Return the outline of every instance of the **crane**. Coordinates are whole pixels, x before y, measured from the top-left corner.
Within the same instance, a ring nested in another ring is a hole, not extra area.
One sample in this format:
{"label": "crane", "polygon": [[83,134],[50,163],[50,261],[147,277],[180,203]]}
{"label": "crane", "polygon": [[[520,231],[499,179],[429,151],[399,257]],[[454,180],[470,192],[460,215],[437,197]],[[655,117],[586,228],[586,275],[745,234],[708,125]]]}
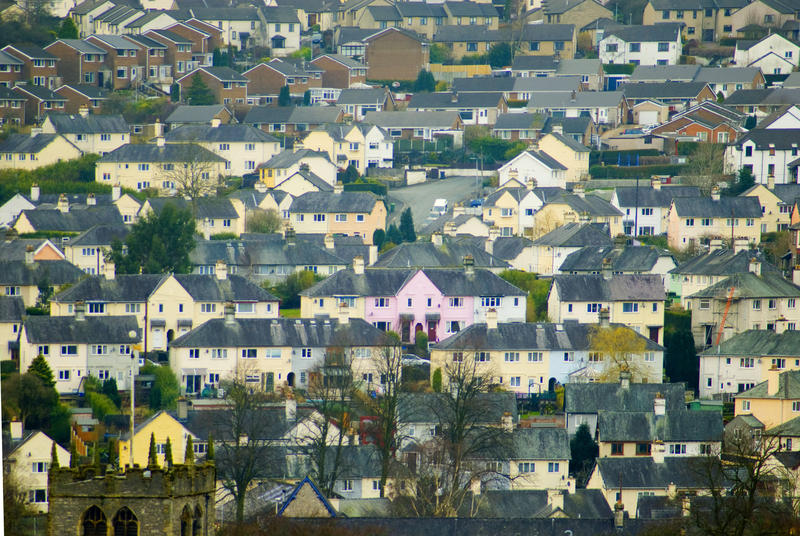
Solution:
{"label": "crane", "polygon": [[736,287],[732,286],[729,293],[723,315],[718,332],[716,340],[715,345],[719,345],[721,340],[726,320],[732,301],[735,289]]}

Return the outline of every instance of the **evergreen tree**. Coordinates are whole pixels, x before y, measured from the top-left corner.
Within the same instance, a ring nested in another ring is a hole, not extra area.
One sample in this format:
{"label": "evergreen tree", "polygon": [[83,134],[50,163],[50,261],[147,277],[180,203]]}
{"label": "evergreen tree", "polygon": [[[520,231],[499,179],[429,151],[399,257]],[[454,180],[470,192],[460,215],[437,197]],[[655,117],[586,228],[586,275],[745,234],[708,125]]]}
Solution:
{"label": "evergreen tree", "polygon": [[414,84],[413,88],[415,92],[431,92],[435,91],[436,82],[431,72],[424,69],[419,71],[418,76]]}
{"label": "evergreen tree", "polygon": [[114,466],[112,467],[117,467],[118,464],[117,449],[115,440],[112,437],[108,442],[107,449],[108,461],[109,465]]}
{"label": "evergreen tree", "polygon": [[99,468],[101,464],[100,446],[98,442],[94,442],[93,453],[93,465],[97,468]]}
{"label": "evergreen tree", "polygon": [[56,442],[54,440],[51,445],[51,456],[50,469],[59,469],[59,460],[58,458]]}
{"label": "evergreen tree", "polygon": [[77,449],[76,445],[74,441],[70,442],[70,468],[77,468],[79,462]]}
{"label": "evergreen tree", "polygon": [[578,427],[575,435],[570,441],[571,458],[570,463],[570,473],[575,474],[578,478],[578,485],[583,488],[589,476],[594,465],[595,460],[599,453],[598,446],[594,440],[588,425],[584,423]]}
{"label": "evergreen tree", "polygon": [[187,439],[184,463],[187,464],[194,464],[194,454],[192,437],[188,435]]}
{"label": "evergreen tree", "polygon": [[373,233],[372,242],[379,250],[383,244],[386,240],[386,234],[383,229],[377,228]]}
{"label": "evergreen tree", "polygon": [[115,378],[109,378],[103,382],[102,388],[101,392],[109,398],[114,404],[118,409],[121,403],[121,398],[118,392],[117,384]]}
{"label": "evergreen tree", "polygon": [[402,236],[402,241],[411,243],[415,242],[417,238],[414,227],[413,216],[410,207],[409,207],[404,210],[401,216],[399,231]]}
{"label": "evergreen tree", "polygon": [[153,433],[151,433],[148,460],[148,467],[157,467],[158,465],[156,446],[155,438]]}
{"label": "evergreen tree", "polygon": [[396,245],[402,243],[403,237],[397,226],[395,224],[391,224],[388,229],[386,233],[386,241],[392,243]]}
{"label": "evergreen tree", "polygon": [[28,372],[38,377],[46,387],[54,388],[55,384],[54,376],[45,358],[40,354],[34,358],[28,370]]}
{"label": "evergreen tree", "polygon": [[278,98],[278,106],[291,106],[291,97],[290,92],[288,86],[283,86],[280,90]]}
{"label": "evergreen tree", "polygon": [[213,434],[209,433],[208,440],[208,446],[206,456],[206,460],[209,461],[213,461],[215,458],[214,443]]}
{"label": "evergreen tree", "polygon": [[165,448],[165,466],[168,468],[172,468],[173,464],[172,448],[171,441],[169,437],[167,437]]}
{"label": "evergreen tree", "polygon": [[505,42],[498,42],[491,45],[488,55],[488,60],[491,67],[496,68],[500,68],[510,66],[512,62],[512,49],[510,44]]}
{"label": "evergreen tree", "polygon": [[303,98],[303,105],[306,106],[310,106],[311,104],[311,91],[307,89],[304,93]]}
{"label": "evergreen tree", "polygon": [[57,35],[59,39],[78,39],[79,36],[77,27],[74,22],[71,18],[67,17],[63,21],[58,30]]}
{"label": "evergreen tree", "polygon": [[185,93],[185,101],[191,105],[209,105],[215,103],[215,97],[207,85],[203,80],[199,73],[196,73],[191,80],[191,84]]}

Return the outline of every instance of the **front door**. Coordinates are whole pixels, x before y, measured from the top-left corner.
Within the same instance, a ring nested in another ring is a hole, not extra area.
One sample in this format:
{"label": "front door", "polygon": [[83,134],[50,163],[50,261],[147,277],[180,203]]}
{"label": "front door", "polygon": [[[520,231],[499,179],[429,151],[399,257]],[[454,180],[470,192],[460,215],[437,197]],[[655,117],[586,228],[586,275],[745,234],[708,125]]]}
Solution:
{"label": "front door", "polygon": [[193,394],[199,392],[201,387],[202,375],[186,375],[186,394]]}
{"label": "front door", "polygon": [[428,338],[429,342],[435,342],[437,341],[436,334],[436,329],[437,323],[433,321],[429,321],[428,324]]}
{"label": "front door", "polygon": [[410,341],[410,322],[405,321],[407,322],[403,322],[402,327],[401,333],[402,341],[406,343]]}

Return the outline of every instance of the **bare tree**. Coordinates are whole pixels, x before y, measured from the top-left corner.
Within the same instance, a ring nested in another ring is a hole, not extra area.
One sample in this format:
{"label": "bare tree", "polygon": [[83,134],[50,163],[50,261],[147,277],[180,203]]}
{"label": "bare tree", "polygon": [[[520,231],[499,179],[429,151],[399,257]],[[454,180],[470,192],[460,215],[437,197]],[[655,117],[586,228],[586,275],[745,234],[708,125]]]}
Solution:
{"label": "bare tree", "polygon": [[193,144],[183,144],[175,146],[176,154],[174,163],[165,165],[162,169],[163,180],[174,185],[177,194],[191,201],[193,214],[197,214],[197,199],[206,196],[215,196],[222,183],[220,178],[218,158],[208,150]]}
{"label": "bare tree", "polygon": [[713,143],[699,143],[692,154],[688,157],[688,172],[684,179],[684,183],[699,187],[704,195],[709,195],[713,187],[718,185],[725,180],[724,169],[724,155],[725,145]]}
{"label": "bare tree", "polygon": [[642,378],[648,379],[647,370],[642,366],[643,358],[643,353],[646,349],[646,341],[630,328],[619,326],[614,326],[593,328],[590,335],[590,349],[598,359],[602,359],[604,363],[599,379],[606,382],[614,382],[618,380],[622,371],[630,373],[634,381],[642,381]]}
{"label": "bare tree", "polygon": [[282,220],[280,215],[276,209],[255,209],[248,212],[246,223],[247,232],[252,233],[262,233],[269,234],[278,232],[282,226]]}

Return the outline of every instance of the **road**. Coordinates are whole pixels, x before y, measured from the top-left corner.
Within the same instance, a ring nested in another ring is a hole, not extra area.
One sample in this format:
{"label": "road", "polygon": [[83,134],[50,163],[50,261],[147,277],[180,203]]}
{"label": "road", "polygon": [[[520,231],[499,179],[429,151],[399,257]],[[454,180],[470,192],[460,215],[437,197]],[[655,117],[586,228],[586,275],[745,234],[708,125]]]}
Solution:
{"label": "road", "polygon": [[390,217],[390,223],[399,223],[400,215],[405,208],[410,205],[415,224],[415,228],[419,230],[427,224],[427,219],[434,202],[438,198],[447,198],[450,208],[457,202],[473,199],[475,195],[476,177],[454,177],[441,180],[436,180],[417,185],[396,189],[389,192],[389,203],[396,203],[395,210]]}

